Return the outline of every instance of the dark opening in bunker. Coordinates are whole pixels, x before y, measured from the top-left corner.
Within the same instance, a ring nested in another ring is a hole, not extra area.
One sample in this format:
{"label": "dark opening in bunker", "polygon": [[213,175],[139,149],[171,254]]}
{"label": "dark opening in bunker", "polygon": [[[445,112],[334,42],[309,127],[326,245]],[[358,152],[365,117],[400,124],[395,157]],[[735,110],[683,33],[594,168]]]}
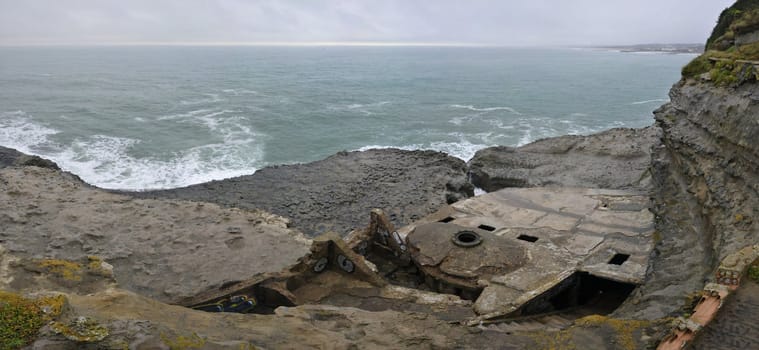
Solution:
{"label": "dark opening in bunker", "polygon": [[449,216],[450,217],[447,217],[441,220],[438,221],[442,223],[447,223],[451,222],[455,220],[454,218]]}
{"label": "dark opening in bunker", "polygon": [[617,253],[609,260],[608,264],[617,265],[621,265],[626,261],[627,261],[630,256],[629,254],[625,254]]}
{"label": "dark opening in bunker", "polygon": [[532,243],[536,242],[539,238],[534,236],[526,235],[522,234],[518,236],[517,239],[525,241]]}
{"label": "dark opening in bunker", "polygon": [[463,230],[465,231],[460,231],[455,234],[453,238],[453,243],[459,246],[464,248],[473,247],[478,245],[482,242],[482,238],[478,234],[473,231]]}
{"label": "dark opening in bunker", "polygon": [[560,312],[571,318],[578,318],[593,314],[606,315],[612,312],[620,306],[635,289],[636,285],[607,279],[591,275],[585,272],[578,272],[571,276],[551,290],[529,302],[521,310],[521,316]]}
{"label": "dark opening in bunker", "polygon": [[487,231],[491,231],[489,232],[495,231],[495,227],[489,226],[490,225],[481,224],[483,225],[479,225],[478,228]]}

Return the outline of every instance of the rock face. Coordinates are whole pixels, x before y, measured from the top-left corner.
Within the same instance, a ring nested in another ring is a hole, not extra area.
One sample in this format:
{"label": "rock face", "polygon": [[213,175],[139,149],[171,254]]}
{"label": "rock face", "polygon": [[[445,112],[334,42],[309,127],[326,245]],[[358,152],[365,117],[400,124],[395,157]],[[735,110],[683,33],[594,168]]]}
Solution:
{"label": "rock face", "polygon": [[[30,348],[41,349],[268,349],[456,349],[466,348],[489,349],[538,349],[569,348],[608,349],[634,348],[638,339],[650,339],[658,335],[648,330],[654,324],[635,321],[614,320],[596,316],[587,318],[560,332],[544,332],[516,328],[505,330],[493,326],[465,327],[414,310],[392,311],[368,311],[345,306],[311,305],[277,308],[272,315],[257,314],[209,313],[167,304],[118,288],[109,274],[92,273],[97,269],[90,269],[82,275],[87,279],[85,284],[69,284],[53,271],[41,270],[31,278],[27,266],[35,261],[11,255],[0,246],[0,290],[17,290],[16,298],[25,297],[37,304],[43,321]],[[10,286],[17,279],[28,281],[26,287],[18,289]],[[0,299],[10,293],[1,292]],[[77,262],[60,260],[71,265]]]}
{"label": "rock face", "polygon": [[759,127],[759,84],[747,84],[737,87],[719,87],[709,83],[700,83],[685,79],[670,90],[671,103],[665,105],[655,112],[657,124],[663,131],[663,146],[656,149],[653,156],[653,178],[656,189],[653,195],[657,229],[662,239],[657,245],[649,279],[640,291],[636,305],[628,305],[629,315],[645,317],[658,317],[672,312],[682,305],[685,295],[700,288],[719,262],[727,255],[759,241]]}
{"label": "rock face", "polygon": [[28,165],[53,169],[59,169],[58,165],[53,162],[52,161],[35,156],[25,154],[13,149],[0,146],[0,168],[15,166],[24,166]]}
{"label": "rock face", "polygon": [[570,135],[540,140],[518,148],[506,147],[493,147],[480,150],[469,163],[472,182],[476,186],[490,192],[507,187],[533,187],[544,186],[625,189],[648,188],[650,184],[649,164],[651,147],[659,143],[660,129],[653,126],[641,129],[614,129],[587,136]]}
{"label": "rock face", "polygon": [[[213,204],[163,200],[143,200],[110,193],[88,186],[71,175],[51,169],[29,166],[0,169],[0,243],[11,253],[24,258],[55,259],[78,259],[94,255],[112,264],[119,285],[126,289],[166,302],[176,303],[211,288],[259,274],[278,271],[293,264],[309,250],[310,242],[300,232],[287,228],[287,219],[258,210],[225,209]],[[66,275],[73,283],[83,281],[79,273],[83,266],[67,265],[50,260],[40,269],[66,267]]]}
{"label": "rock face", "polygon": [[170,190],[130,193],[130,195],[143,198],[159,198],[182,199],[215,203],[223,206],[250,209],[262,209],[292,219],[292,225],[310,236],[314,236],[331,231],[344,235],[356,228],[365,226],[369,219],[369,212],[374,208],[383,208],[396,226],[405,225],[433,212],[443,205],[473,195],[473,189],[466,179],[466,164],[460,160],[439,152],[429,151],[406,151],[394,149],[383,149],[360,152],[342,152],[320,161],[298,165],[275,166],[262,169],[251,175]]}

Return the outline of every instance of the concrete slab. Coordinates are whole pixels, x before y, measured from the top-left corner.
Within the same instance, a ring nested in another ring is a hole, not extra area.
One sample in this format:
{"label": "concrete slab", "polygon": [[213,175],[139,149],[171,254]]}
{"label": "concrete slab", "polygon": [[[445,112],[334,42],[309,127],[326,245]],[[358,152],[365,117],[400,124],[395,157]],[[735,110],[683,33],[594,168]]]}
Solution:
{"label": "concrete slab", "polygon": [[[489,274],[484,282],[485,287],[475,303],[475,310],[483,319],[503,316],[515,312],[535,298],[556,288],[577,272],[586,272],[595,276],[619,282],[640,283],[644,280],[653,243],[653,216],[647,209],[648,197],[642,193],[614,190],[571,188],[529,188],[525,189],[505,189],[455,203],[399,231],[408,238],[415,236],[415,229],[431,222],[444,221],[441,225],[454,225],[458,228],[476,230],[485,237],[501,238],[516,248],[524,249],[526,260],[517,269],[498,274]],[[434,262],[452,261],[451,257],[458,247],[446,245],[445,254],[431,254],[441,249],[430,247],[430,254],[435,256]],[[436,277],[445,280],[447,268],[437,272]],[[498,255],[497,251],[490,251],[488,256]],[[413,241],[425,246],[416,236]],[[467,268],[457,265],[456,272]],[[468,278],[478,278],[474,272]]]}

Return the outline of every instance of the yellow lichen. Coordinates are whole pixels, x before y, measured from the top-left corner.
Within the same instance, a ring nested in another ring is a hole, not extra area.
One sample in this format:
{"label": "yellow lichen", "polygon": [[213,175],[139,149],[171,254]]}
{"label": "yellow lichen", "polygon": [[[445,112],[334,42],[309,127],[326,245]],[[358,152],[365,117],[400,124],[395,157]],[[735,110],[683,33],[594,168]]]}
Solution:
{"label": "yellow lichen", "polygon": [[179,336],[174,339],[170,339],[167,335],[161,334],[161,338],[164,343],[172,350],[190,349],[198,349],[204,347],[206,343],[205,339],[194,333],[192,335],[187,337],[183,336]]}
{"label": "yellow lichen", "polygon": [[554,332],[532,332],[525,334],[528,336],[536,343],[536,349],[545,350],[577,350],[577,346],[572,341],[572,335],[569,331],[565,330],[564,331]]}
{"label": "yellow lichen", "polygon": [[66,304],[67,300],[65,296],[61,295],[56,295],[54,296],[49,296],[40,298],[36,302],[38,306],[42,312],[44,321],[50,321],[61,315]]}
{"label": "yellow lichen", "polygon": [[609,329],[613,332],[615,341],[619,348],[631,350],[636,349],[637,345],[634,334],[638,330],[649,327],[654,323],[650,321],[614,319],[606,316],[592,315],[577,320],[572,327],[561,331],[553,332],[532,332],[525,334],[534,340],[538,349],[545,350],[570,350],[583,349],[573,342],[575,332],[580,328],[597,327],[605,327]]}
{"label": "yellow lichen", "polygon": [[18,349],[30,343],[35,337],[44,323],[42,312],[39,307],[33,300],[27,299],[17,294],[0,291],[0,350]]}
{"label": "yellow lichen", "polygon": [[110,334],[107,328],[101,325],[96,321],[90,318],[84,317],[79,317],[66,324],[59,322],[53,322],[51,325],[51,329],[55,332],[62,335],[68,339],[79,342],[96,342],[102,340]]}
{"label": "yellow lichen", "polygon": [[739,213],[735,215],[735,222],[741,222],[744,218],[745,217],[741,214]]}
{"label": "yellow lichen", "polygon": [[66,260],[50,259],[43,259],[38,262],[38,266],[59,277],[65,280],[72,281],[82,281],[82,266],[78,263]]}
{"label": "yellow lichen", "polygon": [[103,259],[97,256],[88,256],[88,261],[87,268],[90,273],[97,275],[107,277],[112,277],[113,273],[112,272],[112,266],[104,261]]}
{"label": "yellow lichen", "polygon": [[611,318],[606,316],[592,315],[579,319],[574,323],[578,326],[607,326],[611,328],[615,331],[618,343],[624,349],[632,350],[637,348],[635,339],[634,338],[634,332],[642,328],[648,327],[652,324],[650,321],[640,320],[628,320]]}
{"label": "yellow lichen", "polygon": [[657,244],[662,241],[663,238],[660,232],[658,231],[654,231],[652,235],[652,238],[654,242],[654,244]]}

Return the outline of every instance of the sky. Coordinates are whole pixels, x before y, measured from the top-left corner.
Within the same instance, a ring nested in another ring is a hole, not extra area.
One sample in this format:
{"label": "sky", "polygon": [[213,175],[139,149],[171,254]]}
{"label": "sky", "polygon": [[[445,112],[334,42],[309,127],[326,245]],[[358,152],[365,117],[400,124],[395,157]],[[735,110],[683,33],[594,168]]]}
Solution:
{"label": "sky", "polygon": [[710,33],[721,10],[732,4],[733,0],[373,0],[0,0],[0,45],[52,44],[56,45],[125,44],[222,44],[263,43],[408,43],[532,46],[591,46],[651,43],[703,43]]}

